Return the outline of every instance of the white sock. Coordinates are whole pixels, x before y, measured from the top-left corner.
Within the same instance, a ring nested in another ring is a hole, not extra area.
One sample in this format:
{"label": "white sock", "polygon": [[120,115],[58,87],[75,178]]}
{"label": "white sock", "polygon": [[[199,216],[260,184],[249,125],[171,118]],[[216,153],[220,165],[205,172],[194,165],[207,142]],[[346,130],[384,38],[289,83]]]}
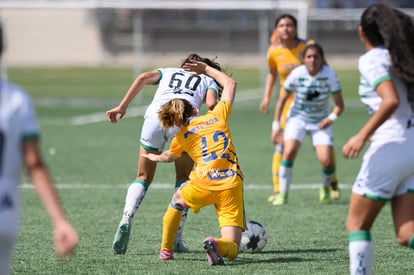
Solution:
{"label": "white sock", "polygon": [[145,184],[134,182],[129,186],[126,197],[123,215],[123,220],[127,219],[125,221],[130,222],[136,211],[139,207],[146,194],[146,186],[143,185]]}
{"label": "white sock", "polygon": [[280,165],[279,172],[279,183],[280,193],[284,193],[287,194],[289,191],[292,175],[292,167],[287,167],[283,165]]}
{"label": "white sock", "polygon": [[349,247],[350,269],[350,275],[369,275],[372,273],[373,259],[373,252],[372,245],[371,241],[367,240],[357,240],[349,242]]}

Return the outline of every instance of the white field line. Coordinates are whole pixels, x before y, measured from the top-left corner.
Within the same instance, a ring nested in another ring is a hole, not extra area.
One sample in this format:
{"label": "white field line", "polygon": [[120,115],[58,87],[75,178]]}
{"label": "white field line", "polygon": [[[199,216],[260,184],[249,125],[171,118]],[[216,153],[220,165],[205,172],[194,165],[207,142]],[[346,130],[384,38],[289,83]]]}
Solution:
{"label": "white field line", "polygon": [[[87,124],[98,123],[107,121],[105,112],[99,112],[90,114],[75,116],[71,117],[69,123],[74,126],[87,125]],[[262,95],[259,91],[255,90],[245,90],[236,95],[236,102],[248,102],[248,101],[260,99]],[[131,118],[140,116],[144,116],[145,110],[149,106],[146,105],[142,106],[138,106],[129,108],[126,113],[125,118]],[[41,122],[50,125],[61,125],[67,123],[67,120],[63,118],[52,118],[47,119],[43,119]],[[354,100],[346,102],[347,108],[359,108],[363,107],[359,101]],[[50,99],[46,98],[44,101],[40,100],[41,105],[55,105],[54,101],[50,102]],[[72,106],[80,106],[86,104],[80,100],[76,100],[71,103]]]}
{"label": "white field line", "polygon": [[[106,115],[103,111],[98,113],[94,113],[85,115],[75,116],[70,119],[70,123],[75,126],[80,125],[103,122],[107,120]],[[125,118],[141,116],[144,115],[145,111],[148,106],[147,105],[145,106],[132,107],[127,110],[127,112]],[[253,92],[249,91],[244,91],[245,95],[240,96],[235,100],[240,102],[243,101],[248,101],[260,98],[258,93]]]}
{"label": "white field line", "polygon": [[[101,122],[107,121],[106,114],[105,112],[100,112],[98,113],[94,113],[85,115],[75,116],[70,119],[70,123],[75,126]],[[144,115],[145,111],[148,106],[139,106],[137,107],[132,107],[128,109],[126,114],[124,118],[141,116]]]}
{"label": "white field line", "polygon": [[[60,183],[53,185],[58,189],[127,189],[130,184],[112,184],[104,183],[100,184],[96,183]],[[304,190],[319,189],[322,185],[319,183],[300,183],[296,184],[291,184],[290,187],[292,189]],[[245,184],[244,187],[247,190],[270,190],[273,188],[271,184],[264,186],[265,185]],[[152,183],[150,189],[174,189],[174,183]],[[34,189],[33,185],[29,183],[23,183],[19,188],[26,189]],[[342,189],[350,189],[351,185],[341,184],[338,186]]]}

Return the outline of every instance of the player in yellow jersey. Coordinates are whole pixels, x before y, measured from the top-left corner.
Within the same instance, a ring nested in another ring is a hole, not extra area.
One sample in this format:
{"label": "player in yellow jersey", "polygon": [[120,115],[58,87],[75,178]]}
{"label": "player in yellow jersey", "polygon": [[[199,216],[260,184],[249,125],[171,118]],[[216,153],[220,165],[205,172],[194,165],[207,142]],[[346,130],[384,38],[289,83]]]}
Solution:
{"label": "player in yellow jersey", "polygon": [[240,169],[237,156],[229,130],[228,119],[232,109],[232,104],[235,96],[236,82],[224,73],[201,62],[186,63],[183,68],[196,74],[205,74],[215,79],[223,88],[221,99],[214,109],[205,115],[197,117],[197,113],[194,107],[185,99],[173,99],[163,105],[158,113],[161,125],[165,128],[177,127],[181,129],[172,140],[169,150],[159,154],[144,154],[148,159],[158,162],[170,162],[180,157],[183,152],[187,153],[194,162],[194,168],[191,173],[188,182],[176,191],[168,208],[163,218],[163,228],[160,260],[173,260],[173,247],[174,237],[180,222],[181,212],[187,208],[191,208],[196,214],[203,206],[214,205],[221,231],[221,238],[208,237],[204,239],[203,244],[210,265],[224,265],[224,257],[233,261],[237,256],[242,232],[245,226],[245,222],[243,202],[243,175]]}
{"label": "player in yellow jersey", "polygon": [[[260,111],[264,114],[268,114],[268,108],[272,94],[278,75],[280,76],[280,85],[279,96],[284,95],[283,83],[292,70],[302,64],[302,52],[307,45],[315,43],[313,40],[308,40],[300,39],[297,34],[297,21],[295,17],[289,14],[282,14],[276,19],[267,56],[269,71],[266,77],[265,88],[264,95],[260,105]],[[272,162],[272,177],[274,193],[268,199],[272,204],[279,192],[279,184],[278,175],[280,162],[282,158],[283,144],[276,144]],[[282,116],[280,122],[280,128],[283,129],[286,122],[286,118],[293,100],[293,93],[288,99],[282,112]],[[336,173],[335,173],[331,187],[331,195],[332,199],[339,199],[340,194],[338,187]],[[277,126],[274,121],[272,127]]]}

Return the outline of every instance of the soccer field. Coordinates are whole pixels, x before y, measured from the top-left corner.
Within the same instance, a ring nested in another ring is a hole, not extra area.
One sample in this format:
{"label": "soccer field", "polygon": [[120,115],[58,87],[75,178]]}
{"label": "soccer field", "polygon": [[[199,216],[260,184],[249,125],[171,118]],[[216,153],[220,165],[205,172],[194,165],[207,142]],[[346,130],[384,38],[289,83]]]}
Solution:
{"label": "soccer field", "polygon": [[[105,121],[105,111],[118,103],[133,80],[133,72],[129,69],[96,69],[74,68],[50,69],[10,69],[9,78],[28,90],[34,98],[42,131],[42,148],[46,162],[52,174],[68,215],[80,234],[80,244],[72,261],[62,262],[55,257],[52,248],[52,234],[49,222],[33,190],[27,182],[22,187],[24,207],[20,235],[11,274],[348,274],[348,244],[345,224],[351,187],[362,159],[346,160],[341,155],[342,146],[368,118],[367,110],[357,101],[358,73],[353,70],[337,70],[342,83],[346,107],[342,116],[335,122],[334,129],[338,176],[342,190],[342,198],[329,205],[319,205],[318,198],[321,169],[308,137],[302,146],[294,166],[292,188],[287,205],[276,207],[269,204],[266,199],[272,192],[270,169],[274,147],[269,140],[274,103],[270,107],[271,114],[264,116],[259,111],[261,81],[257,70],[228,69],[238,83],[238,92],[230,121],[232,134],[242,170],[245,175],[245,204],[247,219],[263,223],[268,235],[268,242],[262,253],[252,254],[243,253],[233,262],[226,261],[226,266],[208,266],[201,242],[208,235],[218,236],[219,232],[213,207],[207,207],[198,214],[190,213],[184,230],[184,240],[191,252],[186,254],[175,254],[175,261],[161,262],[159,258],[163,214],[171,198],[175,178],[173,164],[159,164],[154,181],[134,219],[128,251],[125,255],[114,255],[111,250],[112,240],[122,212],[127,186],[135,178],[139,138],[145,106],[151,98],[155,87],[147,87],[141,96],[131,105],[127,116],[114,126]],[[412,251],[398,246],[395,240],[389,206],[386,206],[375,223],[372,232],[375,256],[374,274],[413,274]]]}

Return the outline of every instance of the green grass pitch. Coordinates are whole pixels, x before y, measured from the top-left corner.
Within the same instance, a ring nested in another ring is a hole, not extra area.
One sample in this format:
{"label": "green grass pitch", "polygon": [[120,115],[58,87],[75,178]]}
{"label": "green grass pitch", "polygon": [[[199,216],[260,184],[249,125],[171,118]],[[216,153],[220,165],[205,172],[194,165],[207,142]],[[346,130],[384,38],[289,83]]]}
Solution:
{"label": "green grass pitch", "polygon": [[[341,154],[342,146],[368,118],[367,111],[358,101],[357,90],[359,79],[356,70],[337,70],[342,83],[346,107],[344,114],[335,122],[334,128],[338,175],[342,190],[342,198],[330,205],[319,205],[318,192],[321,170],[308,137],[302,146],[294,166],[293,180],[288,204],[280,207],[271,206],[266,200],[272,191],[270,168],[274,148],[270,141],[272,114],[265,116],[259,112],[260,97],[262,93],[260,77],[256,70],[228,69],[239,83],[237,97],[230,122],[232,134],[245,178],[245,202],[247,219],[262,222],[268,234],[268,242],[263,252],[255,254],[242,254],[233,262],[226,261],[226,266],[209,267],[202,246],[202,240],[209,235],[218,236],[219,232],[213,207],[206,207],[197,215],[190,212],[184,231],[185,244],[191,249],[191,253],[175,255],[175,261],[163,262],[158,259],[161,238],[162,218],[173,192],[174,170],[171,164],[158,164],[156,176],[133,222],[130,244],[126,256],[114,255],[111,250],[112,239],[121,216],[127,186],[135,178],[139,136],[143,117],[138,115],[125,118],[115,125],[105,122],[105,111],[118,103],[133,80],[133,72],[129,69],[64,68],[60,69],[13,68],[9,70],[9,78],[29,90],[35,101],[42,131],[42,148],[45,159],[56,183],[67,213],[80,234],[80,244],[73,259],[68,262],[58,260],[52,250],[52,234],[49,222],[32,188],[25,184],[22,189],[24,209],[12,274],[348,274],[348,245],[345,225],[351,186],[362,160],[345,160]],[[409,274],[413,272],[412,251],[398,246],[395,240],[389,206],[386,206],[374,225],[372,232],[375,255],[374,274]],[[134,108],[147,104],[152,97],[153,87],[147,87],[141,96],[129,107]],[[276,96],[273,97],[272,113]]]}

